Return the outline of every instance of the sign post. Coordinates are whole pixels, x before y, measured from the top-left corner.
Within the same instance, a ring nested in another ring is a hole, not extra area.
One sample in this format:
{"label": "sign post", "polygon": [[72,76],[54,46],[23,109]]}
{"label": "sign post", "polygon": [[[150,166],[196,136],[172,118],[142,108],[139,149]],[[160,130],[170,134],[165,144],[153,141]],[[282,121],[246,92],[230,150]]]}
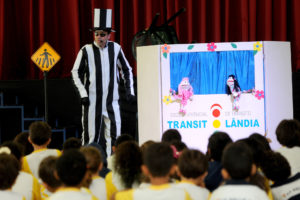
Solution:
{"label": "sign post", "polygon": [[60,57],[58,53],[46,42],[32,55],[31,60],[43,71],[44,79],[44,88],[45,108],[45,120],[48,124],[48,106],[47,87],[47,78],[49,70],[60,60]]}

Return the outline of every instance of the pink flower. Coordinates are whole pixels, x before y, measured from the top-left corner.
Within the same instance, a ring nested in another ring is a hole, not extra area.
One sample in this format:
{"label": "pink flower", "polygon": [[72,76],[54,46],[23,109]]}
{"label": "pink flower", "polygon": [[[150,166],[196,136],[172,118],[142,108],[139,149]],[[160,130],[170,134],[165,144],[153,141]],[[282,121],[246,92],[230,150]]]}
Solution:
{"label": "pink flower", "polygon": [[216,51],[214,50],[218,47],[213,43],[215,42],[212,42],[207,44],[208,51]]}
{"label": "pink flower", "polygon": [[255,95],[255,97],[259,100],[263,98],[264,98],[264,91],[262,90],[256,90]]}
{"label": "pink flower", "polygon": [[161,48],[163,53],[169,53],[170,46],[169,46],[166,44],[164,44]]}

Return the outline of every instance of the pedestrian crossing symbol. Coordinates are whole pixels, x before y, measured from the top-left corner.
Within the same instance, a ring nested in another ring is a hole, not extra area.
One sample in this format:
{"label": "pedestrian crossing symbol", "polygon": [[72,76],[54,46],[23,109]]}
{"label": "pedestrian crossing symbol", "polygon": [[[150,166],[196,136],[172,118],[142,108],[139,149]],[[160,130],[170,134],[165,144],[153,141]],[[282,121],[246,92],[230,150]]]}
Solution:
{"label": "pedestrian crossing symbol", "polygon": [[46,71],[48,72],[60,59],[60,55],[46,42],[32,55],[31,59],[42,71]]}

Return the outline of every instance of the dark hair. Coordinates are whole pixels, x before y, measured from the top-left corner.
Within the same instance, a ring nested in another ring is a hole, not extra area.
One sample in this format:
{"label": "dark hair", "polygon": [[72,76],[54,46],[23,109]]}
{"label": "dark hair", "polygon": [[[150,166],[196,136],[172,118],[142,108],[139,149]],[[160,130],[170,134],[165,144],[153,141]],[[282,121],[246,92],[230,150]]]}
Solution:
{"label": "dark hair", "polygon": [[291,169],[289,164],[286,158],[279,153],[277,152],[269,151],[267,152],[266,152],[264,157],[264,161],[261,166],[261,168],[267,178],[275,182],[280,181],[282,181],[288,178],[291,174]]}
{"label": "dark hair", "polygon": [[277,139],[281,145],[286,146],[290,148],[296,146],[300,146],[300,122],[297,120],[293,119],[289,120],[285,119],[280,122],[276,129],[276,135]]}
{"label": "dark hair", "polygon": [[245,138],[237,141],[241,141],[245,143],[251,150],[253,157],[253,162],[257,165],[255,166],[260,167],[264,159],[264,155],[266,151],[267,151],[262,143],[257,140],[256,140],[252,138],[248,137],[249,138]]}
{"label": "dark hair", "polygon": [[250,148],[245,143],[240,141],[241,142],[237,142],[229,144],[224,150],[222,158],[222,162],[223,168],[227,171],[231,178],[232,179],[236,179],[240,180],[245,179],[251,175],[251,172],[253,161],[252,153]]}
{"label": "dark hair", "polygon": [[144,163],[153,177],[162,177],[168,175],[169,172],[171,168],[175,163],[175,160],[173,156],[173,152],[171,148],[168,144],[164,143],[154,143],[149,146],[145,151],[143,158]]}
{"label": "dark hair", "polygon": [[227,145],[233,142],[229,135],[225,132],[222,132],[218,131],[214,133],[209,137],[208,144],[208,148],[210,151],[210,155],[209,153],[210,158],[216,161],[221,161],[223,151],[226,146]]}
{"label": "dark hair", "polygon": [[33,152],[34,149],[33,148],[32,144],[28,141],[29,133],[30,132],[22,132],[15,136],[14,141],[20,143],[18,144],[22,145],[23,153],[25,156],[28,155]]}
{"label": "dark hair", "polygon": [[11,154],[15,156],[18,161],[21,162],[21,158],[23,157],[22,147],[19,143],[11,141],[7,141],[5,142],[0,146],[4,146],[9,148],[11,152]]}
{"label": "dark hair", "polygon": [[261,145],[263,145],[264,150],[268,151],[271,150],[270,144],[269,143],[266,137],[258,133],[254,133],[250,135],[249,138],[250,138],[257,141],[261,143]]}
{"label": "dark hair", "polygon": [[117,138],[115,142],[114,146],[117,147],[124,142],[129,141],[134,141],[133,137],[131,135],[127,134],[123,134],[118,137]]}
{"label": "dark hair", "polygon": [[150,145],[151,145],[155,143],[153,140],[149,140],[145,142],[140,146],[140,148],[143,155],[145,151]]}
{"label": "dark hair", "polygon": [[194,150],[184,149],[178,160],[178,166],[181,173],[184,177],[189,178],[196,178],[202,175],[207,171],[208,167],[208,161],[205,155],[201,152],[197,150]]}
{"label": "dark hair", "polygon": [[126,141],[119,145],[115,153],[115,169],[116,171],[120,176],[125,188],[131,188],[133,183],[136,181],[140,181],[141,176],[142,154],[140,149],[138,145],[135,141]]}
{"label": "dark hair", "polygon": [[61,181],[55,177],[54,173],[56,169],[56,162],[58,158],[59,157],[53,156],[48,156],[42,160],[39,166],[38,173],[38,174],[41,179],[41,180],[54,189],[56,189],[62,185]]}
{"label": "dark hair", "polygon": [[175,146],[176,150],[179,152],[184,151],[182,150],[187,149],[187,146],[184,142],[180,141],[173,141],[171,144]]}
{"label": "dark hair", "polygon": [[169,129],[165,131],[162,136],[162,142],[166,142],[171,143],[175,141],[181,141],[182,139],[180,133],[177,129]]}
{"label": "dark hair", "polygon": [[65,151],[69,149],[75,148],[76,149],[80,149],[80,148],[82,145],[82,143],[80,139],[75,137],[71,137],[67,139],[63,144],[63,151]]}
{"label": "dark hair", "polygon": [[15,156],[4,153],[1,153],[0,156],[0,190],[5,190],[10,189],[13,185],[19,173],[19,162],[15,157]]}
{"label": "dark hair", "polygon": [[56,169],[59,177],[62,182],[67,186],[78,186],[82,181],[84,177],[87,170],[87,164],[86,160],[84,156],[79,150],[75,149],[70,149],[66,151],[59,157],[58,158],[56,162]]}
{"label": "dark hair", "polygon": [[43,145],[50,139],[52,134],[51,129],[51,128],[48,124],[48,123],[41,121],[37,121],[32,123],[31,124],[29,127],[29,136],[32,142],[37,145]]}
{"label": "dark hair", "polygon": [[102,163],[102,159],[100,151],[95,147],[91,146],[85,146],[87,147],[82,147],[80,150],[84,155],[86,159],[88,167],[89,170],[93,173],[97,173],[99,169],[100,164]]}
{"label": "dark hair", "polygon": [[[235,77],[236,76],[232,74],[228,76],[228,78],[232,77],[234,81],[234,87],[235,91],[238,91],[236,92],[241,91],[241,89],[237,80]],[[227,89],[227,93],[228,95],[232,94],[230,89],[228,85],[226,83]]]}

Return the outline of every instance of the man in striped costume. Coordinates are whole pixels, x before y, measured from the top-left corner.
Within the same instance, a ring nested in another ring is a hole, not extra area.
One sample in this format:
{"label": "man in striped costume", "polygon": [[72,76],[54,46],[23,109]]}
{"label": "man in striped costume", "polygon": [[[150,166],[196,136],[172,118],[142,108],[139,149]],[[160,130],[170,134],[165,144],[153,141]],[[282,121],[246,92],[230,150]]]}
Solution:
{"label": "man in striped costume", "polygon": [[120,110],[118,100],[119,100],[118,85],[120,77],[124,79],[127,100],[132,101],[134,97],[133,79],[132,70],[119,44],[109,41],[112,30],[111,27],[112,10],[94,9],[94,41],[92,44],[88,44],[81,48],[78,54],[72,70],[72,77],[75,85],[79,92],[83,109],[82,114],[82,122],[83,126],[82,141],[84,145],[94,142],[99,143],[106,151],[107,155],[111,155],[111,148],[115,140],[120,134],[121,127]]}

